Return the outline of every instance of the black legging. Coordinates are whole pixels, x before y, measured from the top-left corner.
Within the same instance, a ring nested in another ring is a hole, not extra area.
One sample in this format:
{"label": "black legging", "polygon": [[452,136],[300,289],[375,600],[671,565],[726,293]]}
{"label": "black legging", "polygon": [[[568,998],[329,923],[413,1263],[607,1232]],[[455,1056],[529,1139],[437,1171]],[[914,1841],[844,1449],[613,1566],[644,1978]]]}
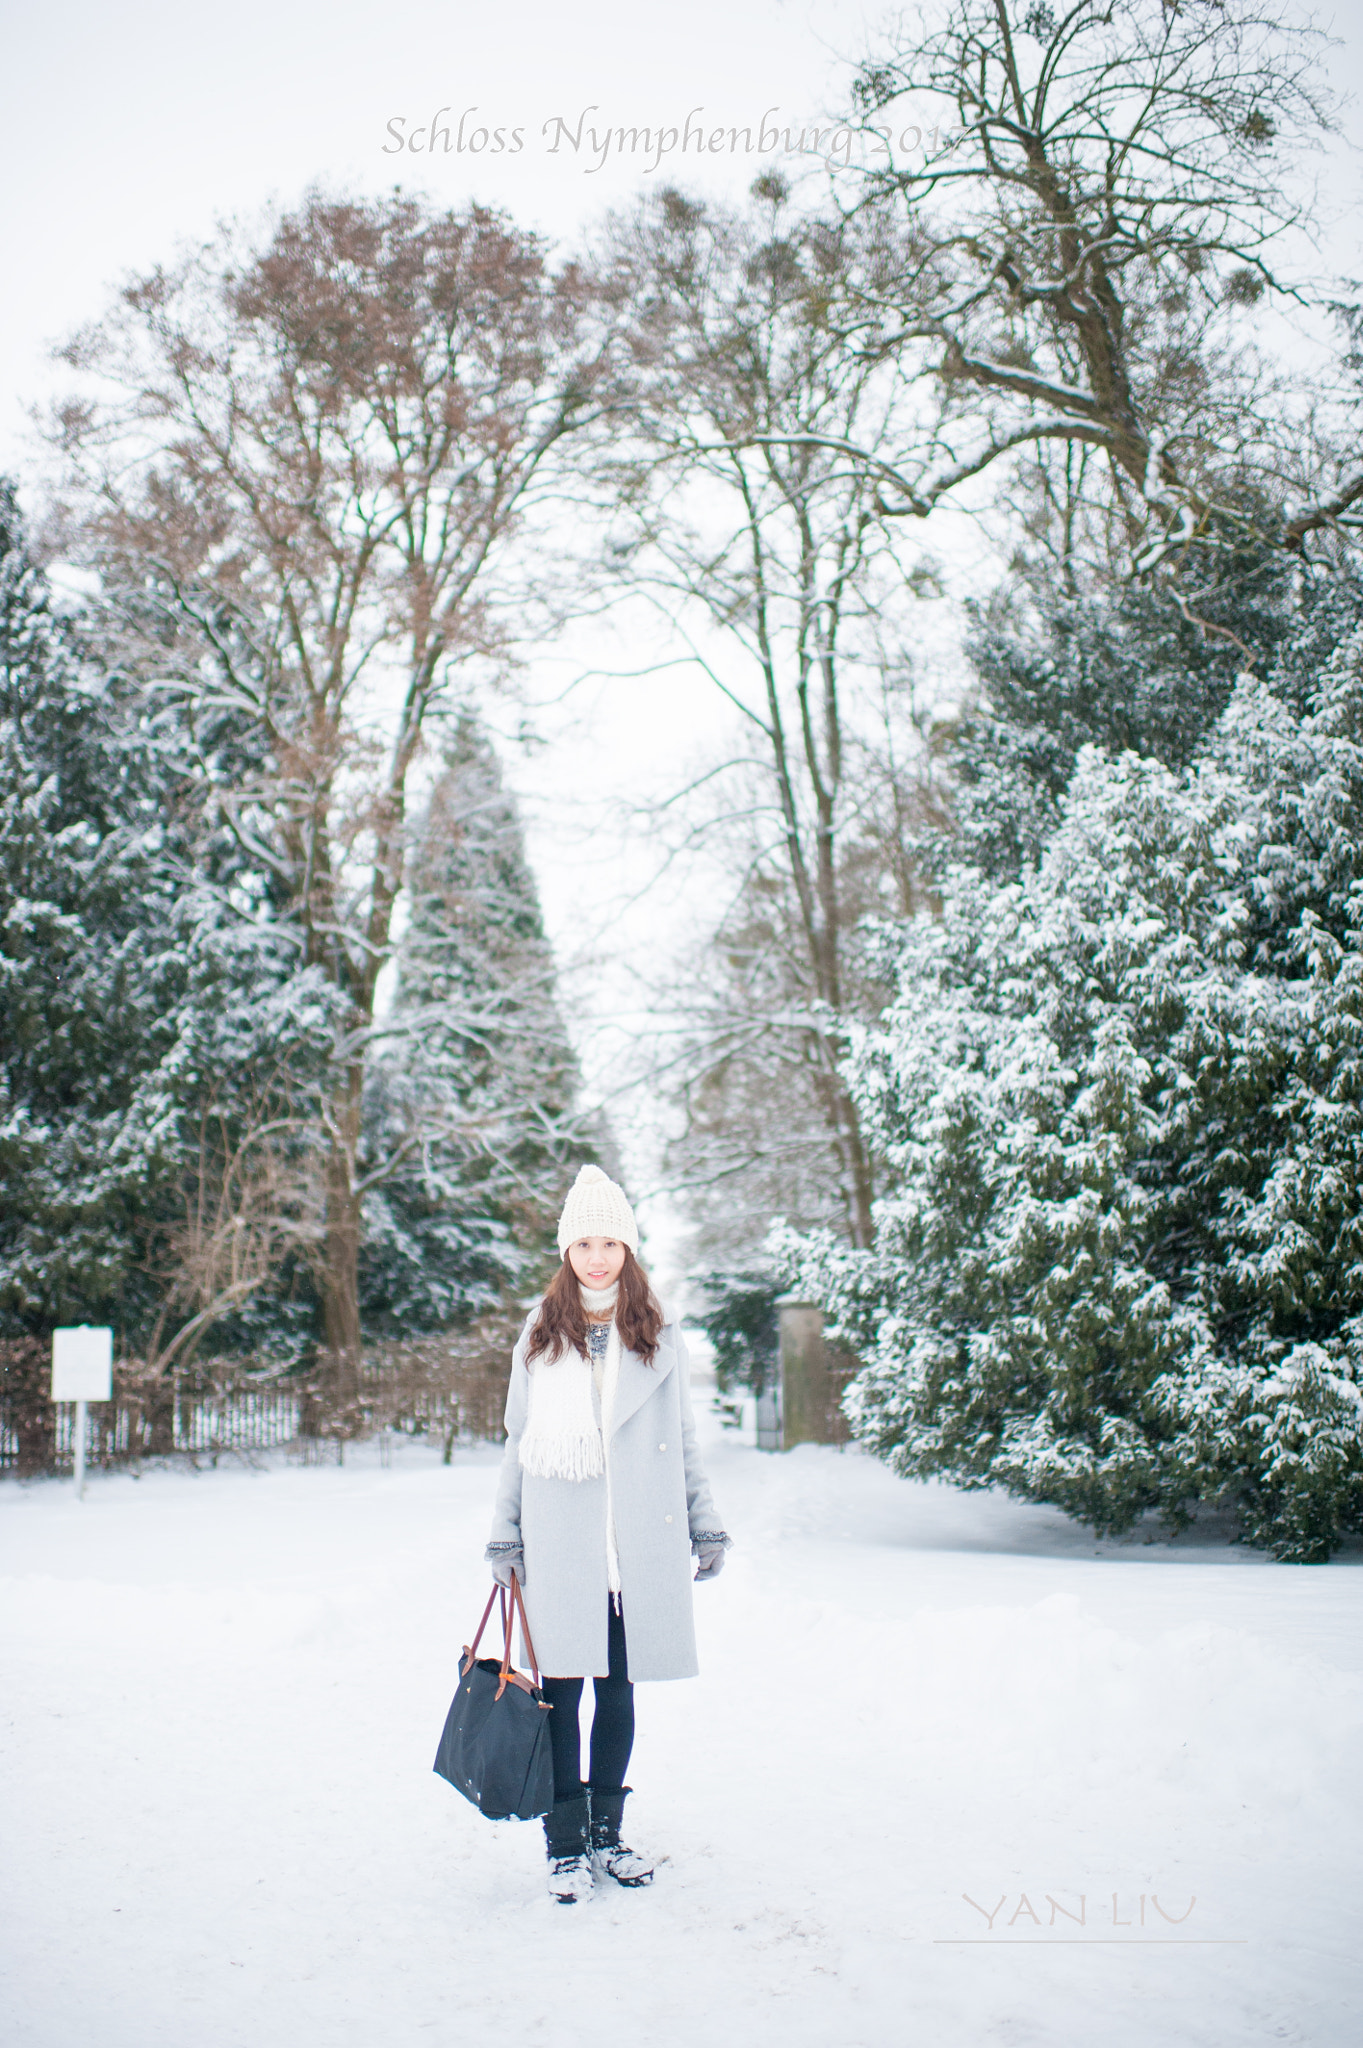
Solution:
{"label": "black legging", "polygon": [[[590,1784],[600,1790],[622,1790],[634,1738],[633,1686],[627,1675],[626,1639],[623,1618],[611,1604],[608,1623],[608,1676],[594,1678],[595,1704],[590,1737]],[[577,1796],[581,1790],[581,1742],[579,1713],[584,1680],[580,1677],[542,1679],[543,1694],[553,1709],[550,1721],[555,1801]]]}

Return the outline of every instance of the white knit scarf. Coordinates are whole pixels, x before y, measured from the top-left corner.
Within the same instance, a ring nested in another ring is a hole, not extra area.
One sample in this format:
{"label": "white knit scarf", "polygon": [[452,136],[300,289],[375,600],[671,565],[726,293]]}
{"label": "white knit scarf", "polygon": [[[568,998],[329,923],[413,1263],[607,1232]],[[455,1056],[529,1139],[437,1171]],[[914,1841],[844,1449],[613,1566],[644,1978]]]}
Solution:
{"label": "white knit scarf", "polygon": [[519,1461],[524,1471],[536,1477],[554,1477],[577,1481],[600,1477],[606,1470],[605,1441],[608,1437],[620,1366],[620,1342],[617,1324],[611,1321],[603,1375],[601,1403],[602,1426],[598,1426],[593,1407],[593,1374],[589,1359],[576,1349],[551,1362],[542,1355],[530,1374],[530,1396],[527,1423],[520,1440]]}

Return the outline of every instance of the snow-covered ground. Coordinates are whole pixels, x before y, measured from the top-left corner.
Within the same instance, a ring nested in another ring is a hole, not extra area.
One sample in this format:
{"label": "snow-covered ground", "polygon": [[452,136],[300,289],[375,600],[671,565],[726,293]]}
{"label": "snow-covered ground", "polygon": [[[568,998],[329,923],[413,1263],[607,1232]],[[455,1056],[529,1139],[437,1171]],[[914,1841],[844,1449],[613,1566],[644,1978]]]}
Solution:
{"label": "snow-covered ground", "polygon": [[1357,1552],[1325,1569],[1282,1568],[1202,1534],[1176,1544],[1098,1544],[1051,1512],[899,1482],[863,1456],[811,1449],[766,1457],[711,1429],[715,1494],[738,1545],[718,1583],[697,1589],[704,1675],[694,1683],[640,1688],[631,1833],[672,1853],[653,1889],[559,1909],[544,1898],[539,1826],[488,1825],[429,1770],[460,1646],[480,1607],[496,1452],[472,1451],[444,1469],[423,1446],[403,1446],[387,1471],[367,1448],[341,1468],[95,1476],[83,1507],[58,1483],[0,1487],[4,1759],[3,2037],[9,2048],[392,2048],[498,2039],[572,2048],[856,2048],[1287,2043],[1340,2044],[1358,2039],[1363,1574]]}

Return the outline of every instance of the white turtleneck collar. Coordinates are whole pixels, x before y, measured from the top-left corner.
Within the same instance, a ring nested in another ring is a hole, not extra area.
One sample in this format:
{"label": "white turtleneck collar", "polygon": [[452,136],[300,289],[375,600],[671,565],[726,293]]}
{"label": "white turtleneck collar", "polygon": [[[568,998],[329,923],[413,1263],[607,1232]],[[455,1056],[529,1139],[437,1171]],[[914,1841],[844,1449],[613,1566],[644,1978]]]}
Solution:
{"label": "white turtleneck collar", "polygon": [[593,1290],[580,1283],[580,1294],[584,1309],[591,1315],[599,1315],[614,1309],[619,1291],[619,1281],[602,1290]]}

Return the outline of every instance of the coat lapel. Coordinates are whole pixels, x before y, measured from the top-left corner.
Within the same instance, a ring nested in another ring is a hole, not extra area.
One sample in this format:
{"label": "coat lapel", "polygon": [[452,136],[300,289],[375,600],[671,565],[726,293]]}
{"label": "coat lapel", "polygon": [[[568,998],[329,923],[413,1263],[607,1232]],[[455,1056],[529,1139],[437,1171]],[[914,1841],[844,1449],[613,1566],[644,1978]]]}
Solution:
{"label": "coat lapel", "polygon": [[645,1364],[639,1356],[626,1348],[621,1349],[619,1376],[612,1417],[612,1436],[643,1404],[675,1367],[677,1359],[676,1347],[671,1344],[660,1347],[652,1366]]}

